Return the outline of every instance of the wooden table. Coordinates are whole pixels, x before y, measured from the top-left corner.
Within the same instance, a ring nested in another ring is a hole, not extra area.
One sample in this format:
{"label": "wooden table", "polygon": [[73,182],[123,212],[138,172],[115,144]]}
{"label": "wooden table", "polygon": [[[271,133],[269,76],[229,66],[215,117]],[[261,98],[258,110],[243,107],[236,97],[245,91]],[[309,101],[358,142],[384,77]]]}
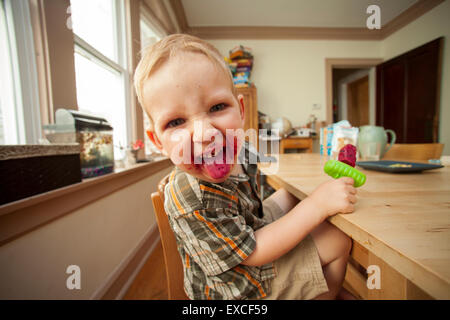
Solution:
{"label": "wooden table", "polygon": [[[440,169],[411,174],[391,174],[360,169],[367,177],[366,184],[358,189],[358,201],[353,214],[338,214],[328,220],[353,239],[353,247],[349,264],[347,270],[345,286],[364,299],[450,299],[450,166]],[[280,154],[277,173],[267,177],[275,187],[283,187],[300,199],[304,199],[320,184],[332,178],[323,172],[323,166],[327,159],[317,154]],[[381,281],[380,289],[368,289],[366,269],[372,265],[379,266]],[[259,164],[260,170],[264,174],[274,170],[266,164]]]}
{"label": "wooden table", "polygon": [[314,140],[310,137],[290,137],[281,139],[280,146],[280,153],[284,153],[286,148],[287,149],[306,149],[307,153],[312,153],[313,148],[313,144],[312,140]]}

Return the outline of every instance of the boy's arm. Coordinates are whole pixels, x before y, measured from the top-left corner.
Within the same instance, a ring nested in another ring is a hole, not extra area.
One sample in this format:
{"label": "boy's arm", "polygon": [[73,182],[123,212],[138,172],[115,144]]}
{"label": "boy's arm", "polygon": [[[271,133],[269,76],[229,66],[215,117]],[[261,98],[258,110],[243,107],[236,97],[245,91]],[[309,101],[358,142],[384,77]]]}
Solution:
{"label": "boy's arm", "polygon": [[274,261],[289,251],[304,238],[317,226],[323,221],[322,215],[317,213],[317,209],[308,198],[302,201],[289,212],[280,218],[269,224],[255,231],[256,245],[255,249],[249,257],[240,264],[255,266],[262,265]]}
{"label": "boy's arm", "polygon": [[355,209],[353,205],[356,201],[356,190],[353,186],[353,179],[349,178],[341,178],[336,180],[332,180],[319,186],[311,195],[299,203],[291,210],[286,214],[277,220],[255,231],[256,247],[252,253],[241,264],[253,266],[259,266],[274,261],[292,249],[314,229],[328,217],[339,212],[344,213],[352,212]]}

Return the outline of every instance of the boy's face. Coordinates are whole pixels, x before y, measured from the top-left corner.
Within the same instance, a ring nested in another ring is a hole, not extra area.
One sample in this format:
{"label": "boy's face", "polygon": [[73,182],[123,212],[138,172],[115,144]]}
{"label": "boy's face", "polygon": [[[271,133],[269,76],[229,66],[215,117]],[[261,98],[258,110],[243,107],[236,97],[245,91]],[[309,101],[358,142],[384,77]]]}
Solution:
{"label": "boy's face", "polygon": [[154,125],[153,131],[149,133],[150,138],[159,149],[164,151],[179,168],[200,179],[212,182],[222,182],[228,178],[236,162],[236,157],[243,143],[231,133],[244,127],[244,108],[242,96],[236,98],[232,91],[229,77],[207,57],[199,53],[185,52],[171,59],[158,68],[152,76],[144,83],[144,104],[147,112],[151,115]]}

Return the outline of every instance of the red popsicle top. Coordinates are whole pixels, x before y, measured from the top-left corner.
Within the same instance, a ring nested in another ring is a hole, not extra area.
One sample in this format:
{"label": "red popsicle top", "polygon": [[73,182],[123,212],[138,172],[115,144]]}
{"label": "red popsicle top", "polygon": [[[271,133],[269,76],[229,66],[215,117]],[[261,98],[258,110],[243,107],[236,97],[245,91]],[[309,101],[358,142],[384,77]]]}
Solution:
{"label": "red popsicle top", "polygon": [[357,150],[355,146],[351,144],[346,145],[340,149],[339,153],[338,158],[339,161],[347,164],[353,167],[355,167],[356,161],[356,152]]}

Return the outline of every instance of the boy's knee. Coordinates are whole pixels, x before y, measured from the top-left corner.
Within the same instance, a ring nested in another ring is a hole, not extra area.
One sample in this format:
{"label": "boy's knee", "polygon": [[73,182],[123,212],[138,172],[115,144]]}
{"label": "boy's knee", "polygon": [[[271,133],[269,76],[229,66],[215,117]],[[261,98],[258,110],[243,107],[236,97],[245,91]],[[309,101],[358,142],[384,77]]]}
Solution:
{"label": "boy's knee", "polygon": [[346,234],[342,231],[336,227],[335,226],[337,235],[336,240],[338,243],[338,247],[340,248],[340,252],[344,255],[349,255],[352,247],[352,239]]}
{"label": "boy's knee", "polygon": [[317,244],[331,248],[333,253],[332,253],[336,258],[349,255],[352,247],[352,239],[343,232],[338,228],[327,221],[322,224],[316,230],[312,232],[313,238],[315,238],[316,244]]}
{"label": "boy's knee", "polygon": [[341,231],[342,235],[342,242],[343,252],[346,254],[350,254],[350,253],[352,246],[352,239],[347,235]]}

